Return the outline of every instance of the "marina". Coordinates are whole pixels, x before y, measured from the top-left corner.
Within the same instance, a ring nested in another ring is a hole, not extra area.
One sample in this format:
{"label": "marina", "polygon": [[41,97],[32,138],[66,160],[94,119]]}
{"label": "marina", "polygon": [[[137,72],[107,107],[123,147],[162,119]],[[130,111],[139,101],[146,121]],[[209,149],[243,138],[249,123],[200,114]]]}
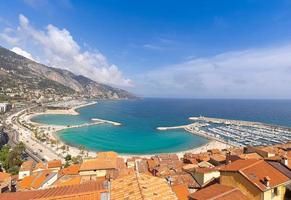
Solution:
{"label": "marina", "polygon": [[223,141],[235,146],[265,146],[285,143],[291,140],[291,129],[287,127],[266,124],[259,122],[255,122],[236,120],[232,120],[216,118],[200,117],[191,117],[190,120],[194,121],[196,122],[185,127],[185,130],[192,133],[212,139]]}

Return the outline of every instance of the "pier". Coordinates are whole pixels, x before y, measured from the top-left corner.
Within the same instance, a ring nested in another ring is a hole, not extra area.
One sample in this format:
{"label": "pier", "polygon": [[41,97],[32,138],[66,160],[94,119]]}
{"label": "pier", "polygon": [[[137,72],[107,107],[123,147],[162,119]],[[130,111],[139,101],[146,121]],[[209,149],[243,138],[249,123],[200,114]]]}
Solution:
{"label": "pier", "polygon": [[100,123],[106,123],[116,126],[118,126],[123,125],[121,123],[108,120],[101,119],[97,118],[93,118],[90,120],[95,121],[96,121]]}

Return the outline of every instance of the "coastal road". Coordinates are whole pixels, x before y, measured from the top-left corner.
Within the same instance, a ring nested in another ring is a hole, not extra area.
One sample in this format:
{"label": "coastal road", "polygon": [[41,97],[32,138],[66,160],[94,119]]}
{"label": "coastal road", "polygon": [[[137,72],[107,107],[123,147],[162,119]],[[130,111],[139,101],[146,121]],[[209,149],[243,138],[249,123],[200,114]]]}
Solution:
{"label": "coastal road", "polygon": [[35,141],[32,138],[33,132],[28,129],[20,124],[17,120],[21,120],[21,115],[27,110],[35,107],[37,106],[31,106],[33,107],[26,108],[20,111],[9,116],[6,120],[6,124],[11,126],[14,131],[12,138],[13,143],[18,143],[21,141],[25,144],[27,149],[26,152],[32,159],[38,162],[42,161],[43,160],[47,160],[60,159],[60,157],[52,151],[48,149],[42,144]]}

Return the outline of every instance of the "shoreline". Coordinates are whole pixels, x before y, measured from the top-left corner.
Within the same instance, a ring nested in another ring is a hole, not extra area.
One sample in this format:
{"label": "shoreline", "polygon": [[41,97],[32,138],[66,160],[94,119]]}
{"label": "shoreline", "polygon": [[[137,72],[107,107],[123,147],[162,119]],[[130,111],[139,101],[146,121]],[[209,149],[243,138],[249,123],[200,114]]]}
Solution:
{"label": "shoreline", "polygon": [[[39,115],[52,114],[60,114],[77,115],[74,113],[79,113],[75,110],[77,109],[98,103],[96,102],[89,102],[91,103],[82,104],[74,107],[68,110],[74,111],[72,112],[48,112],[34,113],[27,116],[26,121],[28,123],[32,123],[36,125],[40,128],[45,129],[50,132],[49,135],[54,139],[58,140],[61,146],[65,145],[69,146],[69,152],[67,153],[73,156],[80,155],[80,151],[78,147],[74,145],[64,142],[59,136],[59,132],[65,129],[74,128],[78,128],[74,126],[66,127],[68,126],[53,125],[49,125],[35,122],[31,121],[32,118]],[[167,152],[157,153],[144,154],[124,153],[119,153],[120,156],[124,158],[136,157],[147,158],[160,154],[177,154],[180,159],[186,153],[197,153],[204,152],[210,149],[223,149],[232,147],[234,146],[223,142],[200,136],[207,139],[207,143],[203,144],[203,145],[188,149],[180,151]],[[107,123],[117,126],[121,125],[121,123],[95,118],[93,118],[92,121],[98,121],[98,124]],[[89,156],[95,156],[98,151],[91,150],[86,148],[85,150]],[[184,129],[187,133],[194,134],[189,132],[183,128],[188,125],[184,125],[180,126],[175,126]],[[81,127],[82,125],[76,125]]]}

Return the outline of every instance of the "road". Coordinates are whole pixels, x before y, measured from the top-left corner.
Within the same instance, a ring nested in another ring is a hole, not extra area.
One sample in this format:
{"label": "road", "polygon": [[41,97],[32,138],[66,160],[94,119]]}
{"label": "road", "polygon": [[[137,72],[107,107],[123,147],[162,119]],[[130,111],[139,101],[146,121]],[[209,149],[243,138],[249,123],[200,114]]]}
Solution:
{"label": "road", "polygon": [[18,121],[21,116],[26,110],[31,109],[37,107],[35,106],[31,106],[33,107],[26,108],[19,111],[7,117],[6,121],[6,125],[10,125],[12,129],[12,135],[10,135],[11,139],[11,143],[14,145],[20,142],[21,141],[25,144],[26,148],[26,153],[34,160],[38,162],[46,160],[60,159],[60,157],[55,153],[51,150],[47,148],[41,143],[37,141],[33,140],[32,135],[33,137],[33,132],[28,129],[20,124]]}

